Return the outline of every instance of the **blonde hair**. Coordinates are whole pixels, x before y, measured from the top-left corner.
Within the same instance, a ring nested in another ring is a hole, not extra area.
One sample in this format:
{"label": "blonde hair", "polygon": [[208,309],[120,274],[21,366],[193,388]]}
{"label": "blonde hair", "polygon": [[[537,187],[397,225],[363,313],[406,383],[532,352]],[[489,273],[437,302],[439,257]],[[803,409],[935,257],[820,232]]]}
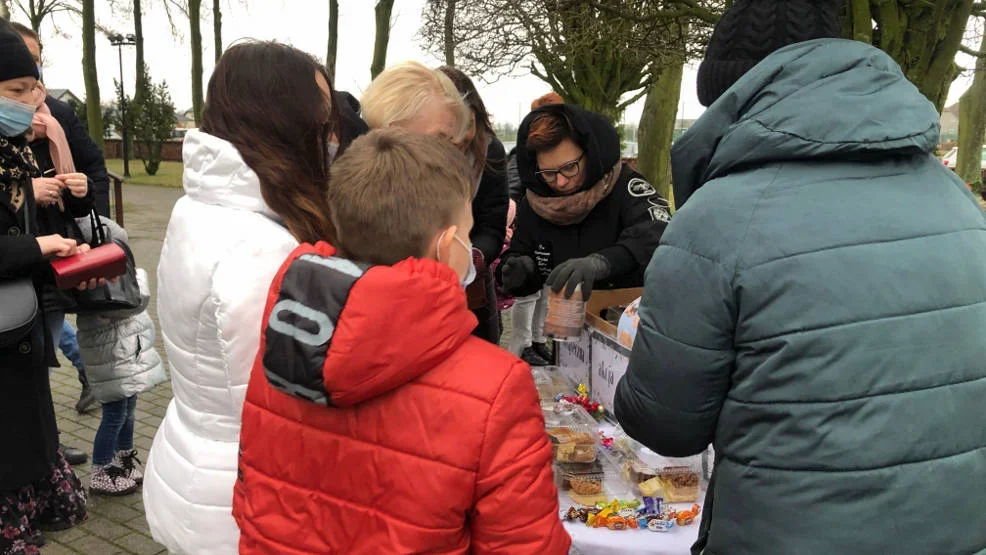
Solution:
{"label": "blonde hair", "polygon": [[332,165],[328,199],[336,240],[334,244],[342,256],[360,262],[382,265],[392,265],[410,257],[421,257],[435,247],[432,241],[437,232],[456,223],[471,198],[469,171],[465,156],[446,141],[426,135],[414,133],[398,127],[375,129],[354,141],[344,155]]}
{"label": "blonde hair", "polygon": [[377,76],[362,95],[361,101],[363,117],[371,129],[378,129],[388,127],[398,122],[413,119],[426,104],[436,98],[452,110],[459,124],[456,136],[452,138],[453,142],[460,143],[469,133],[473,124],[470,110],[451,79],[440,71],[431,69],[417,62],[410,61],[391,66]]}

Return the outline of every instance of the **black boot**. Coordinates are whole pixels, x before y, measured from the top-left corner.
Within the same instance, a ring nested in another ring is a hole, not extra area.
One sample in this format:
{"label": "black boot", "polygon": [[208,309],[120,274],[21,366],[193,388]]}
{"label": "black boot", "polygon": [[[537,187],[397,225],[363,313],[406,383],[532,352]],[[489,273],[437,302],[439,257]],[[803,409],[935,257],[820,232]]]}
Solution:
{"label": "black boot", "polygon": [[533,347],[528,347],[522,352],[521,356],[522,360],[530,365],[530,366],[535,367],[549,366],[550,362],[539,355]]}
{"label": "black boot", "polygon": [[544,343],[539,343],[535,342],[531,347],[537,355],[547,361],[549,365],[553,364],[554,358],[554,354],[551,348],[550,348]]}
{"label": "black boot", "polygon": [[59,444],[59,447],[68,463],[74,466],[84,464],[88,461],[88,454],[82,450],[72,447],[67,446],[63,444]]}

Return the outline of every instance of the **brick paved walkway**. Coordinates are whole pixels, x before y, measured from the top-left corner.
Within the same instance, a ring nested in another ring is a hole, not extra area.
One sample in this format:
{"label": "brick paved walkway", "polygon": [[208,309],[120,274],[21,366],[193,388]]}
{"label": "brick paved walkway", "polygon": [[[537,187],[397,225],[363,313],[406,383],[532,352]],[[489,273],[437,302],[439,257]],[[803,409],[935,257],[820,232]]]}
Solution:
{"label": "brick paved walkway", "polygon": [[[90,500],[88,521],[77,527],[63,532],[46,534],[50,543],[41,551],[46,555],[73,553],[100,555],[127,553],[146,555],[165,553],[164,548],[152,540],[145,518],[140,491],[130,496],[114,498],[93,496]],[[125,223],[138,266],[145,268],[150,276],[152,291],[156,293],[156,269],[167,224],[174,203],[183,193],[178,189],[133,186],[125,189]],[[62,366],[52,374],[52,392],[63,443],[86,450],[90,455],[95,434],[100,422],[100,411],[98,407],[86,416],[77,414],[74,407],[80,391],[75,369],[60,355]],[[136,411],[135,447],[144,461],[172,395],[169,382],[139,396]],[[81,480],[88,487],[90,464],[75,467]],[[152,300],[149,312],[157,325],[156,296]],[[165,356],[158,333],[156,346],[161,356]]]}

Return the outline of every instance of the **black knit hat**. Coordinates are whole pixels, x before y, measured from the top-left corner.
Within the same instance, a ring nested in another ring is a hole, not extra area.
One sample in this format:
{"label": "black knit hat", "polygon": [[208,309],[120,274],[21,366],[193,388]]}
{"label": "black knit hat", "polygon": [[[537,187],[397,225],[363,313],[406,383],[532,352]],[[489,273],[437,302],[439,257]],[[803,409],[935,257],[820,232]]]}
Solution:
{"label": "black knit hat", "polygon": [[838,5],[835,0],[736,0],[716,26],[698,74],[698,95],[702,104],[707,107],[712,104],[747,72],[776,50],[792,44],[820,38],[838,38],[842,36]]}
{"label": "black knit hat", "polygon": [[39,78],[39,72],[32,55],[21,36],[5,22],[0,21],[0,81],[5,81],[25,77]]}

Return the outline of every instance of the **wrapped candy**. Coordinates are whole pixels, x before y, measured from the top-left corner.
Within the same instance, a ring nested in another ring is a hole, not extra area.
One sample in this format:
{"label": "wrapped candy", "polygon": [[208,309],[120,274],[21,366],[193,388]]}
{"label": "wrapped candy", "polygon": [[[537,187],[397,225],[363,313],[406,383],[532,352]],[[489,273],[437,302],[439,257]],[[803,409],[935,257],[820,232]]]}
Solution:
{"label": "wrapped candy", "polygon": [[643,519],[631,518],[627,520],[627,524],[628,528],[633,529],[638,529],[640,526],[640,520],[642,520]]}
{"label": "wrapped candy", "polygon": [[662,508],[663,498],[657,497],[643,497],[643,507],[641,510],[642,513],[648,515],[655,515],[660,514]]}
{"label": "wrapped candy", "polygon": [[612,516],[607,518],[607,527],[611,530],[623,530],[627,528],[627,520],[620,516]]}
{"label": "wrapped candy", "polygon": [[700,512],[700,507],[698,504],[694,504],[690,509],[682,511],[678,511],[676,515],[676,523],[680,526],[686,526],[692,524],[695,518]]}
{"label": "wrapped candy", "polygon": [[601,415],[606,411],[599,403],[591,401],[588,395],[586,384],[580,384],[577,389],[578,395],[576,396],[562,396],[556,397],[556,399],[579,405],[585,408],[590,414]]}
{"label": "wrapped candy", "polygon": [[657,518],[649,521],[647,525],[647,529],[653,532],[670,532],[674,525],[674,520],[668,519]]}

